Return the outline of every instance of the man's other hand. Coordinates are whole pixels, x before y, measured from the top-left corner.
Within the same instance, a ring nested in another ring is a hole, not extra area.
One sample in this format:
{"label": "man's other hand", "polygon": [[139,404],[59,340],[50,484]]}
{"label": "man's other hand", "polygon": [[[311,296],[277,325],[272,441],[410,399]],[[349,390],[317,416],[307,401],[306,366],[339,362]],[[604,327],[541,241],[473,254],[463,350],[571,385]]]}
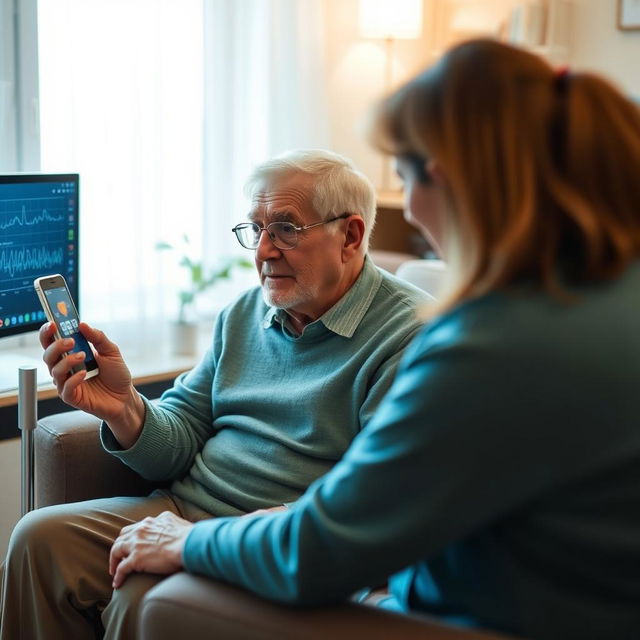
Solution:
{"label": "man's other hand", "polygon": [[183,568],[182,555],[184,544],[193,524],[166,510],[156,517],[148,517],[137,523],[124,527],[112,547],[109,560],[109,572],[113,577],[113,588],[119,588],[131,572],[140,572],[167,575],[174,573]]}

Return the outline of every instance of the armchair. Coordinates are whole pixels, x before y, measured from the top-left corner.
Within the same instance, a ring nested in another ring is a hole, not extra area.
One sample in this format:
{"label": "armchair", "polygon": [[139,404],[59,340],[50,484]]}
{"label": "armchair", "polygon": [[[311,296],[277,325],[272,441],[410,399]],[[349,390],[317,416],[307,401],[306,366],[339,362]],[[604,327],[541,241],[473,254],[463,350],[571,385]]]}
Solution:
{"label": "armchair", "polygon": [[[179,637],[200,638],[209,637],[213,633],[218,640],[291,640],[295,639],[372,640],[393,638],[431,640],[508,640],[506,636],[478,631],[457,629],[422,616],[407,616],[353,603],[321,608],[297,608],[271,603],[236,587],[182,572],[169,577],[149,592],[142,605],[139,624],[141,640],[167,640]],[[35,464],[35,507],[117,495],[146,495],[154,487],[104,451],[99,442],[99,420],[78,410],[42,418],[34,432]]]}

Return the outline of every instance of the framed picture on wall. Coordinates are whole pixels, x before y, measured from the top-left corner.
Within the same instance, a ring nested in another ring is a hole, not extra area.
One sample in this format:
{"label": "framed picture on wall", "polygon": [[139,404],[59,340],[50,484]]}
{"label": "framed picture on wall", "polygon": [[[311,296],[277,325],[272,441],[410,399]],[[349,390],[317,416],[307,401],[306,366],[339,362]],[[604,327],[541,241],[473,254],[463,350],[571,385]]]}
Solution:
{"label": "framed picture on wall", "polygon": [[622,30],[640,30],[640,0],[618,0],[618,28]]}

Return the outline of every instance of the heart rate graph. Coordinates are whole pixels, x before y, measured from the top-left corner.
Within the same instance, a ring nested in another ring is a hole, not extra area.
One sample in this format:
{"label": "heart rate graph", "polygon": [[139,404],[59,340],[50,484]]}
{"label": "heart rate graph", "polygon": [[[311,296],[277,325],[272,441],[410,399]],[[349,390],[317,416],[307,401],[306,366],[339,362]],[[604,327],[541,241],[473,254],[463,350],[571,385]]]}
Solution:
{"label": "heart rate graph", "polygon": [[0,286],[4,291],[30,288],[33,277],[64,270],[70,243],[74,242],[73,232],[69,228],[69,222],[73,220],[69,211],[73,211],[73,202],[69,195],[49,195],[42,197],[36,197],[0,200]]}
{"label": "heart rate graph", "polygon": [[6,273],[12,278],[19,272],[35,272],[40,273],[44,271],[51,272],[60,269],[64,263],[64,252],[62,248],[56,249],[51,251],[45,247],[40,248],[4,249],[0,251],[0,273]]}
{"label": "heart rate graph", "polygon": [[37,330],[44,320],[45,316],[33,286],[34,279],[59,272],[64,277],[74,298],[78,300],[78,252],[79,174],[37,174],[0,175],[0,343],[6,337]]}
{"label": "heart rate graph", "polygon": [[17,215],[7,221],[0,222],[0,231],[4,231],[13,227],[31,227],[36,226],[42,223],[53,222],[59,222],[64,221],[64,216],[60,214],[52,214],[44,208],[41,214],[36,214],[31,216],[27,215],[27,207],[23,204],[21,214]]}

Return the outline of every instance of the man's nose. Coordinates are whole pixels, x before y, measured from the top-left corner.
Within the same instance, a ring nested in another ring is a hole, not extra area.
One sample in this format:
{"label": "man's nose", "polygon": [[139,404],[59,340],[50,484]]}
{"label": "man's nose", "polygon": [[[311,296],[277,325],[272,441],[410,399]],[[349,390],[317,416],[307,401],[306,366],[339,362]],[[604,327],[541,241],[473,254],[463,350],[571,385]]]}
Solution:
{"label": "man's nose", "polygon": [[260,238],[256,252],[256,256],[258,260],[262,261],[279,258],[281,254],[281,250],[276,247],[271,238],[268,231],[266,229],[261,232]]}

